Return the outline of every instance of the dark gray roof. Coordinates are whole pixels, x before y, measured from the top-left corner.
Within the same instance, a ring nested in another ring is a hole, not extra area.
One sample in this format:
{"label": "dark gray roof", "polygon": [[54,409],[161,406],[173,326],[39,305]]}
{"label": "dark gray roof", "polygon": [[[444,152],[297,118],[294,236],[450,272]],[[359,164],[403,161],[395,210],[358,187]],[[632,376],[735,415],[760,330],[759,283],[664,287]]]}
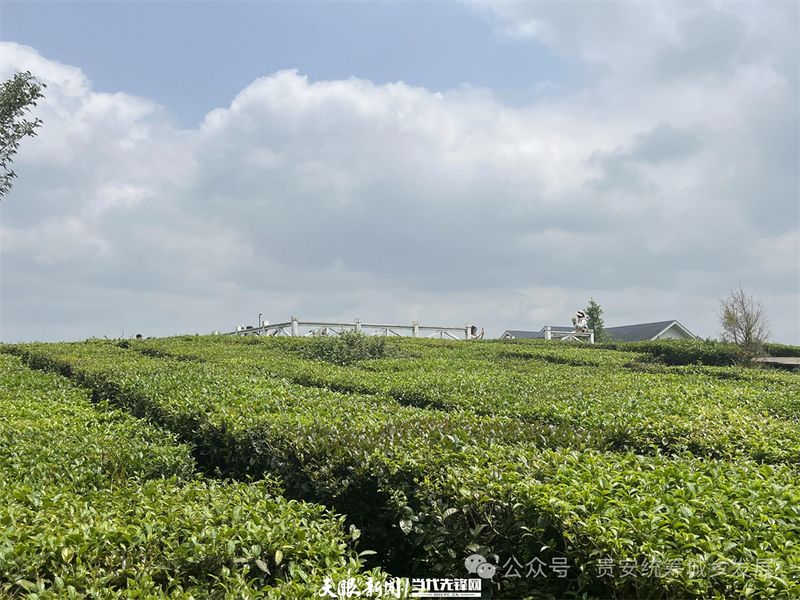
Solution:
{"label": "dark gray roof", "polygon": [[[610,338],[615,341],[635,341],[650,340],[660,333],[673,323],[678,323],[682,328],[688,332],[688,330],[675,320],[668,320],[656,322],[604,328]],[[507,334],[518,339],[544,339],[544,334],[545,326],[539,331],[513,330],[506,330],[503,335]],[[573,331],[573,326],[556,326],[550,325],[552,331]]]}
{"label": "dark gray roof", "polygon": [[676,321],[674,320],[669,320],[665,321],[604,328],[606,332],[612,340],[625,342],[628,341],[635,341],[650,340]]}

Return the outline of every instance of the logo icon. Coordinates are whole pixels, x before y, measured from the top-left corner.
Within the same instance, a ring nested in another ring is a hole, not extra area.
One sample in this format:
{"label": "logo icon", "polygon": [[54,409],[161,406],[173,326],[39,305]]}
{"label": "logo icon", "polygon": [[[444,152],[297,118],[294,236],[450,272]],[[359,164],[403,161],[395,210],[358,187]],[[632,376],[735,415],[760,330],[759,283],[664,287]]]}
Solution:
{"label": "logo icon", "polygon": [[465,567],[469,573],[476,574],[483,579],[492,579],[496,573],[497,569],[496,565],[489,562],[483,555],[477,554],[472,554],[465,559]]}

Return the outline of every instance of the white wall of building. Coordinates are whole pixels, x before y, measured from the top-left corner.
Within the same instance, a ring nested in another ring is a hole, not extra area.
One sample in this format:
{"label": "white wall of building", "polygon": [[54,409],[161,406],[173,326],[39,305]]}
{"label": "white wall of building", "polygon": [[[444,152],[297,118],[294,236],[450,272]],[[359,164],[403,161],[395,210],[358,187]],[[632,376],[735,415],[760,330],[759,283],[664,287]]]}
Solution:
{"label": "white wall of building", "polygon": [[656,339],[675,339],[680,340],[687,339],[691,339],[691,336],[688,335],[681,329],[674,324],[672,324],[669,328],[657,336]]}

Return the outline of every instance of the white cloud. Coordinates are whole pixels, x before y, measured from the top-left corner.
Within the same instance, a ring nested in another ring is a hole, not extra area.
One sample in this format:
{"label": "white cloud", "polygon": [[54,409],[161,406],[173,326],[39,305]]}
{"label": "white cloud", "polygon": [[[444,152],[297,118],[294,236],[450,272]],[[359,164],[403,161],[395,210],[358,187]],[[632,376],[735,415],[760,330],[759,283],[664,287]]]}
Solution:
{"label": "white cloud", "polygon": [[[2,204],[2,338],[76,337],[140,330],[149,335],[224,328],[262,313],[275,322],[297,313],[307,317],[483,324],[492,332],[563,321],[591,295],[604,305],[608,324],[677,318],[702,335],[715,335],[717,299],[740,281],[763,298],[777,319],[798,305],[798,262],[771,267],[770,254],[798,254],[797,172],[785,153],[797,153],[797,135],[781,125],[797,122],[797,83],[786,49],[792,39],[776,40],[766,28],[777,20],[752,9],[722,15],[679,5],[647,11],[641,3],[576,14],[556,3],[494,4],[502,30],[532,37],[601,66],[599,83],[572,96],[512,108],[501,103],[485,89],[435,93],[401,83],[378,85],[358,79],[313,82],[295,71],[284,71],[253,81],[226,107],[211,111],[197,129],[178,129],[156,103],[129,95],[96,93],[78,68],[58,64],[25,47],[5,42],[1,47],[0,76],[28,67],[50,84],[39,113],[46,122],[38,138],[26,141],[16,162],[20,180]],[[779,330],[781,339],[800,342],[800,322]],[[711,26],[712,41],[697,38]],[[701,70],[691,56],[705,60]]]}

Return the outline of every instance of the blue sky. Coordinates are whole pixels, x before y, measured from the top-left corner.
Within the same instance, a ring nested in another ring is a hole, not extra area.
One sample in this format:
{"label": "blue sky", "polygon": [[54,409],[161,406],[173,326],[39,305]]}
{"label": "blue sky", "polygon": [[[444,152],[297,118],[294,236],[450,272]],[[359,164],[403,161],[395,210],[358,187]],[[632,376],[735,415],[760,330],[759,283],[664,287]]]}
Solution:
{"label": "blue sky", "polygon": [[206,332],[252,322],[260,312],[272,322],[300,318],[485,326],[489,335],[565,322],[592,297],[602,304],[608,325],[676,319],[703,338],[719,335],[718,300],[740,284],[763,302],[776,340],[800,344],[799,10],[797,2],[512,2],[489,0],[454,2],[0,2],[0,79],[28,69],[49,85],[35,114],[45,122],[37,137],[24,142],[14,163],[19,178],[0,206],[0,339],[9,341]]}
{"label": "blue sky", "polygon": [[559,55],[532,39],[513,39],[497,34],[492,17],[454,2],[168,2],[91,2],[3,1],[1,38],[32,46],[45,55],[81,67],[97,91],[122,91],[150,98],[171,109],[180,124],[194,127],[210,109],[227,105],[233,96],[255,79],[283,69],[296,69],[315,80],[362,78],[378,84],[399,81],[438,92],[465,86],[489,88],[506,102],[520,105],[539,95],[572,92],[589,73],[580,62]]}

